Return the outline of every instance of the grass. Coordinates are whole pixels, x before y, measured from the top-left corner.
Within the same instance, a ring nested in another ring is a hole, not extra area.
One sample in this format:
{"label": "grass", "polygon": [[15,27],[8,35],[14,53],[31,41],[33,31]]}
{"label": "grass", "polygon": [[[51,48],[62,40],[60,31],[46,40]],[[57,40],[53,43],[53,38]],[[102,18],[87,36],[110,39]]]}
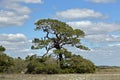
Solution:
{"label": "grass", "polygon": [[109,68],[101,68],[103,69],[97,68],[96,73],[98,73],[101,74],[99,73],[104,74],[120,74],[120,67],[116,68],[113,67]]}
{"label": "grass", "polygon": [[120,80],[120,68],[105,68],[103,69],[97,69],[96,73],[92,74],[53,74],[55,75],[51,74],[53,75],[39,74],[40,75],[34,74],[36,75],[30,74],[0,74],[0,80]]}
{"label": "grass", "polygon": [[38,75],[24,74],[0,74],[0,80],[120,80],[120,74],[63,74],[49,75]]}

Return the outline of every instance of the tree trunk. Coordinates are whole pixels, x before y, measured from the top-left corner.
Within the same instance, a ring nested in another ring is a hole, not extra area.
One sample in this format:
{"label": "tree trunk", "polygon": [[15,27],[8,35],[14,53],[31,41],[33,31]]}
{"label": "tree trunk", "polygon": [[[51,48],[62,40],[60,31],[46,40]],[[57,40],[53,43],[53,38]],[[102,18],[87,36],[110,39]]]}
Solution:
{"label": "tree trunk", "polygon": [[63,68],[63,58],[62,53],[59,53],[59,57],[60,67]]}
{"label": "tree trunk", "polygon": [[55,48],[60,51],[58,54],[59,60],[60,68],[63,68],[63,56],[61,52],[61,50],[60,52],[61,48],[58,42],[56,41],[53,42],[55,43],[54,46]]}

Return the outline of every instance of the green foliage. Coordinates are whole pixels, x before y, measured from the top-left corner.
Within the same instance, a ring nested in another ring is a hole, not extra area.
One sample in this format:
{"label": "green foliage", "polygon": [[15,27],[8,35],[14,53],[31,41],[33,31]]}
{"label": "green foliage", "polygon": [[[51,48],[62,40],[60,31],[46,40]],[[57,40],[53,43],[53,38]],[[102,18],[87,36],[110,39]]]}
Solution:
{"label": "green foliage", "polygon": [[91,50],[87,47],[82,45],[79,45],[75,47],[77,47],[77,48],[85,50]]}
{"label": "green foliage", "polygon": [[28,64],[28,62],[18,57],[19,58],[15,58],[13,62],[14,62],[14,66],[13,64],[10,68],[9,66],[8,72],[9,70],[9,73],[25,73],[26,72],[26,68]]}
{"label": "green foliage", "polygon": [[[31,73],[35,74],[36,73],[40,73],[41,72],[42,74],[44,66],[44,65],[40,63],[40,62],[36,60],[34,60],[30,61],[30,62],[27,66],[27,72],[25,73]],[[43,66],[43,67],[42,68],[42,66]]]}
{"label": "green foliage", "polygon": [[72,55],[72,53],[68,51],[66,50],[68,49],[63,48],[60,50],[55,50],[53,51],[55,55],[56,53],[57,56],[62,53],[65,58],[70,58]]}
{"label": "green foliage", "polygon": [[95,71],[95,65],[90,61],[81,57],[82,56],[77,55],[73,55],[73,56],[69,62],[68,64],[71,65],[69,67],[75,70],[76,73],[94,73]]}
{"label": "green foliage", "polygon": [[46,72],[49,74],[54,74],[59,73],[60,68],[59,64],[57,64],[56,60],[52,58],[48,58],[45,62],[45,67],[46,65],[45,69],[46,67]]}
{"label": "green foliage", "polygon": [[[91,73],[95,72],[95,65],[90,61],[78,55],[72,55],[70,51],[69,53],[66,49],[64,49],[60,51],[63,52],[64,57],[62,61],[61,61],[63,65],[61,69],[60,63],[57,58],[51,56],[41,57],[36,56],[38,55],[27,56],[25,60],[24,60],[20,58],[14,58],[14,59],[10,57],[5,54],[4,53],[0,54],[0,73],[22,73],[20,72],[24,73],[37,74],[55,74],[62,73],[60,74],[73,73]],[[55,52],[58,50],[53,51]],[[58,55],[57,53],[56,55]]]}
{"label": "green foliage", "polygon": [[82,57],[78,55],[72,55],[68,58],[64,58],[62,64],[63,62],[63,67],[61,68],[58,61],[52,57],[46,57],[45,59],[41,57],[42,58],[38,57],[40,58],[33,58],[35,59],[31,58],[34,60],[30,60],[30,62],[27,67],[27,73],[38,74],[42,74],[40,73],[44,74],[48,73],[46,74],[54,74],[61,73],[63,74],[66,73],[64,74],[69,73],[94,73],[95,71],[95,65],[90,61],[86,59],[85,59]]}
{"label": "green foliage", "polygon": [[35,60],[35,57],[32,61],[31,59],[30,62],[27,67],[27,72],[25,73],[39,74],[41,73],[46,74],[44,73],[48,74],[52,74],[59,73],[60,67],[59,66],[53,58],[45,58],[47,59],[43,58],[36,58]]}
{"label": "green foliage", "polygon": [[[59,72],[73,73],[71,72],[80,73],[89,72],[94,72],[94,70],[92,71],[91,70],[94,66],[95,65],[91,62],[82,58],[82,57],[74,55],[71,55],[73,54],[63,47],[65,45],[70,45],[80,49],[86,50],[90,50],[89,48],[85,46],[80,43],[80,39],[85,36],[85,34],[82,30],[78,29],[73,29],[72,27],[65,23],[58,20],[52,19],[40,19],[42,20],[38,20],[35,24],[36,26],[35,30],[41,31],[45,33],[45,36],[43,38],[39,39],[40,38],[35,38],[32,42],[36,44],[31,47],[33,49],[40,49],[45,48],[47,52],[43,55],[43,57],[47,56],[47,55],[49,51],[50,50],[54,48],[56,49],[52,51],[54,52],[53,53],[57,56],[53,58],[57,59],[56,60],[56,61],[60,67],[61,71]],[[47,66],[48,65],[48,70],[54,68],[55,69],[53,66],[53,64],[48,64],[48,63],[46,64],[43,62],[41,62],[43,66],[43,63]],[[42,69],[36,68],[39,69],[38,71]],[[48,72],[50,71],[46,71]]]}
{"label": "green foliage", "polygon": [[14,64],[13,60],[14,59],[1,52],[0,53],[0,73],[4,73],[2,72],[8,73],[8,71],[9,67],[10,67]]}
{"label": "green foliage", "polygon": [[[75,30],[70,26],[63,22],[57,20],[51,19],[40,19],[42,20],[38,20],[35,24],[36,26],[35,30],[41,30],[46,33],[45,37],[40,39],[36,38],[33,40],[34,41],[32,42],[37,44],[37,46],[32,46],[32,49],[37,49],[46,48],[48,50],[53,48],[60,49],[64,46],[63,45],[71,44],[73,46],[78,47],[76,46],[80,45],[80,37],[84,37],[85,35],[85,34],[82,30],[78,29],[75,29]],[[86,50],[85,48],[81,48],[81,49],[85,49]]]}
{"label": "green foliage", "polygon": [[72,73],[76,73],[74,69],[70,68],[63,68],[65,69],[61,69],[60,72],[62,74],[67,74]]}
{"label": "green foliage", "polygon": [[0,48],[0,52],[4,52],[6,50],[1,44]]}
{"label": "green foliage", "polygon": [[0,52],[1,53],[0,56],[0,73],[18,73],[25,72],[26,67],[28,63],[24,60],[20,58],[15,58],[9,57],[9,56],[5,54]]}
{"label": "green foliage", "polygon": [[[89,48],[82,45],[81,46],[80,39],[80,38],[85,36],[85,34],[82,30],[78,29],[73,29],[72,27],[65,23],[54,19],[40,19],[42,20],[38,20],[35,24],[36,26],[35,30],[39,30],[45,33],[45,36],[43,38],[39,39],[40,38],[36,38],[33,40],[33,44],[34,43],[36,44],[31,47],[33,49],[40,49],[44,48],[48,51],[42,56],[46,56],[51,49],[55,48],[57,51],[54,52],[57,53],[59,58],[58,57],[61,67],[64,65],[62,63],[64,55],[66,57],[70,57],[70,55],[68,55],[68,53],[66,53],[64,48],[62,47],[65,45],[70,45],[80,49],[87,50],[89,50]],[[66,51],[68,52],[67,49]],[[67,54],[63,54],[64,53],[65,53]]]}
{"label": "green foliage", "polygon": [[[38,55],[27,56],[25,60],[24,60],[20,58],[16,58],[14,59],[10,57],[3,53],[5,50],[6,49],[2,46],[0,46],[0,72],[15,73],[19,73],[24,72],[32,74],[49,74],[66,73],[93,73],[95,70],[95,65],[90,61],[86,59],[85,59],[78,55],[74,55],[66,49],[65,50],[64,45],[70,45],[80,49],[87,50],[89,50],[89,48],[81,44],[80,41],[81,37],[84,37],[85,35],[85,34],[82,30],[78,29],[73,29],[72,27],[65,23],[54,19],[40,19],[42,20],[38,20],[35,24],[36,26],[35,30],[40,30],[44,32],[45,34],[45,36],[43,38],[39,39],[40,38],[35,38],[32,42],[36,44],[30,47],[33,49],[40,49],[45,48],[47,52],[41,57],[37,56]],[[48,54],[49,50],[53,49],[54,47],[53,53],[49,55]],[[52,56],[52,54],[54,55],[56,56]]]}

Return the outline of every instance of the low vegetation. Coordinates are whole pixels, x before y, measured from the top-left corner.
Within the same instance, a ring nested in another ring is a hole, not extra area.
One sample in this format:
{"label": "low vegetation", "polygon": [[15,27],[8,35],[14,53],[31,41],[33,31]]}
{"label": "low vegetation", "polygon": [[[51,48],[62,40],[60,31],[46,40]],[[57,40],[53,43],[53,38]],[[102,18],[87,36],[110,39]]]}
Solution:
{"label": "low vegetation", "polygon": [[82,56],[76,55],[72,55],[70,59],[64,59],[62,65],[63,63],[63,67],[61,68],[58,61],[55,59],[51,57],[48,57],[44,58],[40,57],[40,58],[34,55],[35,56],[30,56],[26,58],[28,59],[26,59],[28,62],[26,74],[27,73],[39,74],[42,73],[52,74],[63,73],[94,73],[95,71],[95,65],[90,61],[81,57]]}
{"label": "low vegetation", "polygon": [[96,69],[96,73],[99,74],[120,74],[120,66],[97,66]]}
{"label": "low vegetation", "polygon": [[41,57],[36,55],[28,56],[24,60],[19,57],[18,58],[14,58],[10,57],[4,53],[5,52],[1,50],[0,53],[0,73],[20,73],[37,74],[52,74],[65,73],[63,74],[68,73],[94,73],[95,71],[95,65],[90,61],[78,55],[72,54],[70,53],[72,52],[67,52],[66,50],[66,52],[63,59],[62,60],[62,67],[60,67],[60,63],[58,59],[54,57],[52,56],[54,55],[50,55],[45,57]]}
{"label": "low vegetation", "polygon": [[0,73],[21,73],[36,74],[52,74],[65,73],[63,74],[68,73],[91,73],[95,72],[95,65],[90,61],[81,57],[82,56],[76,55],[74,55],[70,58],[72,59],[66,60],[63,61],[64,66],[61,68],[58,61],[55,59],[51,57],[47,57],[45,58],[39,57],[35,55],[31,56],[27,56],[25,60],[24,60],[20,58],[12,58],[3,53],[1,54],[0,55]]}

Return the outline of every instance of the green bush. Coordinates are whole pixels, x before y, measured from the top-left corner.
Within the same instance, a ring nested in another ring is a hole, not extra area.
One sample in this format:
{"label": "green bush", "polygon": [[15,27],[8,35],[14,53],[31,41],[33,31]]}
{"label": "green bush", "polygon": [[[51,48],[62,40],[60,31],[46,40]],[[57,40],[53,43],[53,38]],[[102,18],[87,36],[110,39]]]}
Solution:
{"label": "green bush", "polygon": [[6,50],[5,47],[4,48],[1,44],[0,48],[0,52],[4,52]]}
{"label": "green bush", "polygon": [[58,65],[56,61],[56,60],[52,58],[48,58],[45,62],[45,67],[46,65],[45,69],[46,67],[46,73],[50,74],[54,74],[59,73],[60,69],[59,63]]}
{"label": "green bush", "polygon": [[10,67],[9,67],[8,71],[9,69],[9,73],[25,73],[26,72],[26,68],[28,64],[29,63],[24,60],[20,58],[15,58],[13,62],[15,62],[13,63],[15,64]]}
{"label": "green bush", "polygon": [[29,62],[27,66],[27,69],[26,73],[36,73],[35,68],[38,67],[39,63],[37,60],[33,60]]}
{"label": "green bush", "polygon": [[46,74],[44,73],[48,74],[52,74],[59,73],[60,66],[59,68],[59,66],[54,59],[50,58],[46,59],[47,60],[43,62],[39,62],[42,60],[38,58],[37,57],[35,61],[35,59],[31,61],[30,62],[27,67],[27,73],[29,73],[38,74],[42,73]]}
{"label": "green bush", "polygon": [[64,58],[63,63],[64,64],[63,68],[61,68],[59,62],[57,62],[57,60],[51,57],[41,58],[32,58],[32,61],[31,59],[27,67],[27,73],[38,74],[52,74],[63,73],[61,74],[66,73],[64,74],[69,73],[94,73],[95,71],[95,65],[90,61],[86,59],[85,59],[82,57],[78,55],[72,55],[74,56],[70,56],[72,57],[66,60]]}
{"label": "green bush", "polygon": [[14,59],[1,52],[0,53],[0,73],[8,73],[9,68],[14,64],[13,60]]}
{"label": "green bush", "polygon": [[68,64],[71,65],[69,67],[73,69],[75,72],[76,73],[94,73],[95,71],[95,65],[90,61],[81,57],[81,56],[74,55],[71,59]]}

